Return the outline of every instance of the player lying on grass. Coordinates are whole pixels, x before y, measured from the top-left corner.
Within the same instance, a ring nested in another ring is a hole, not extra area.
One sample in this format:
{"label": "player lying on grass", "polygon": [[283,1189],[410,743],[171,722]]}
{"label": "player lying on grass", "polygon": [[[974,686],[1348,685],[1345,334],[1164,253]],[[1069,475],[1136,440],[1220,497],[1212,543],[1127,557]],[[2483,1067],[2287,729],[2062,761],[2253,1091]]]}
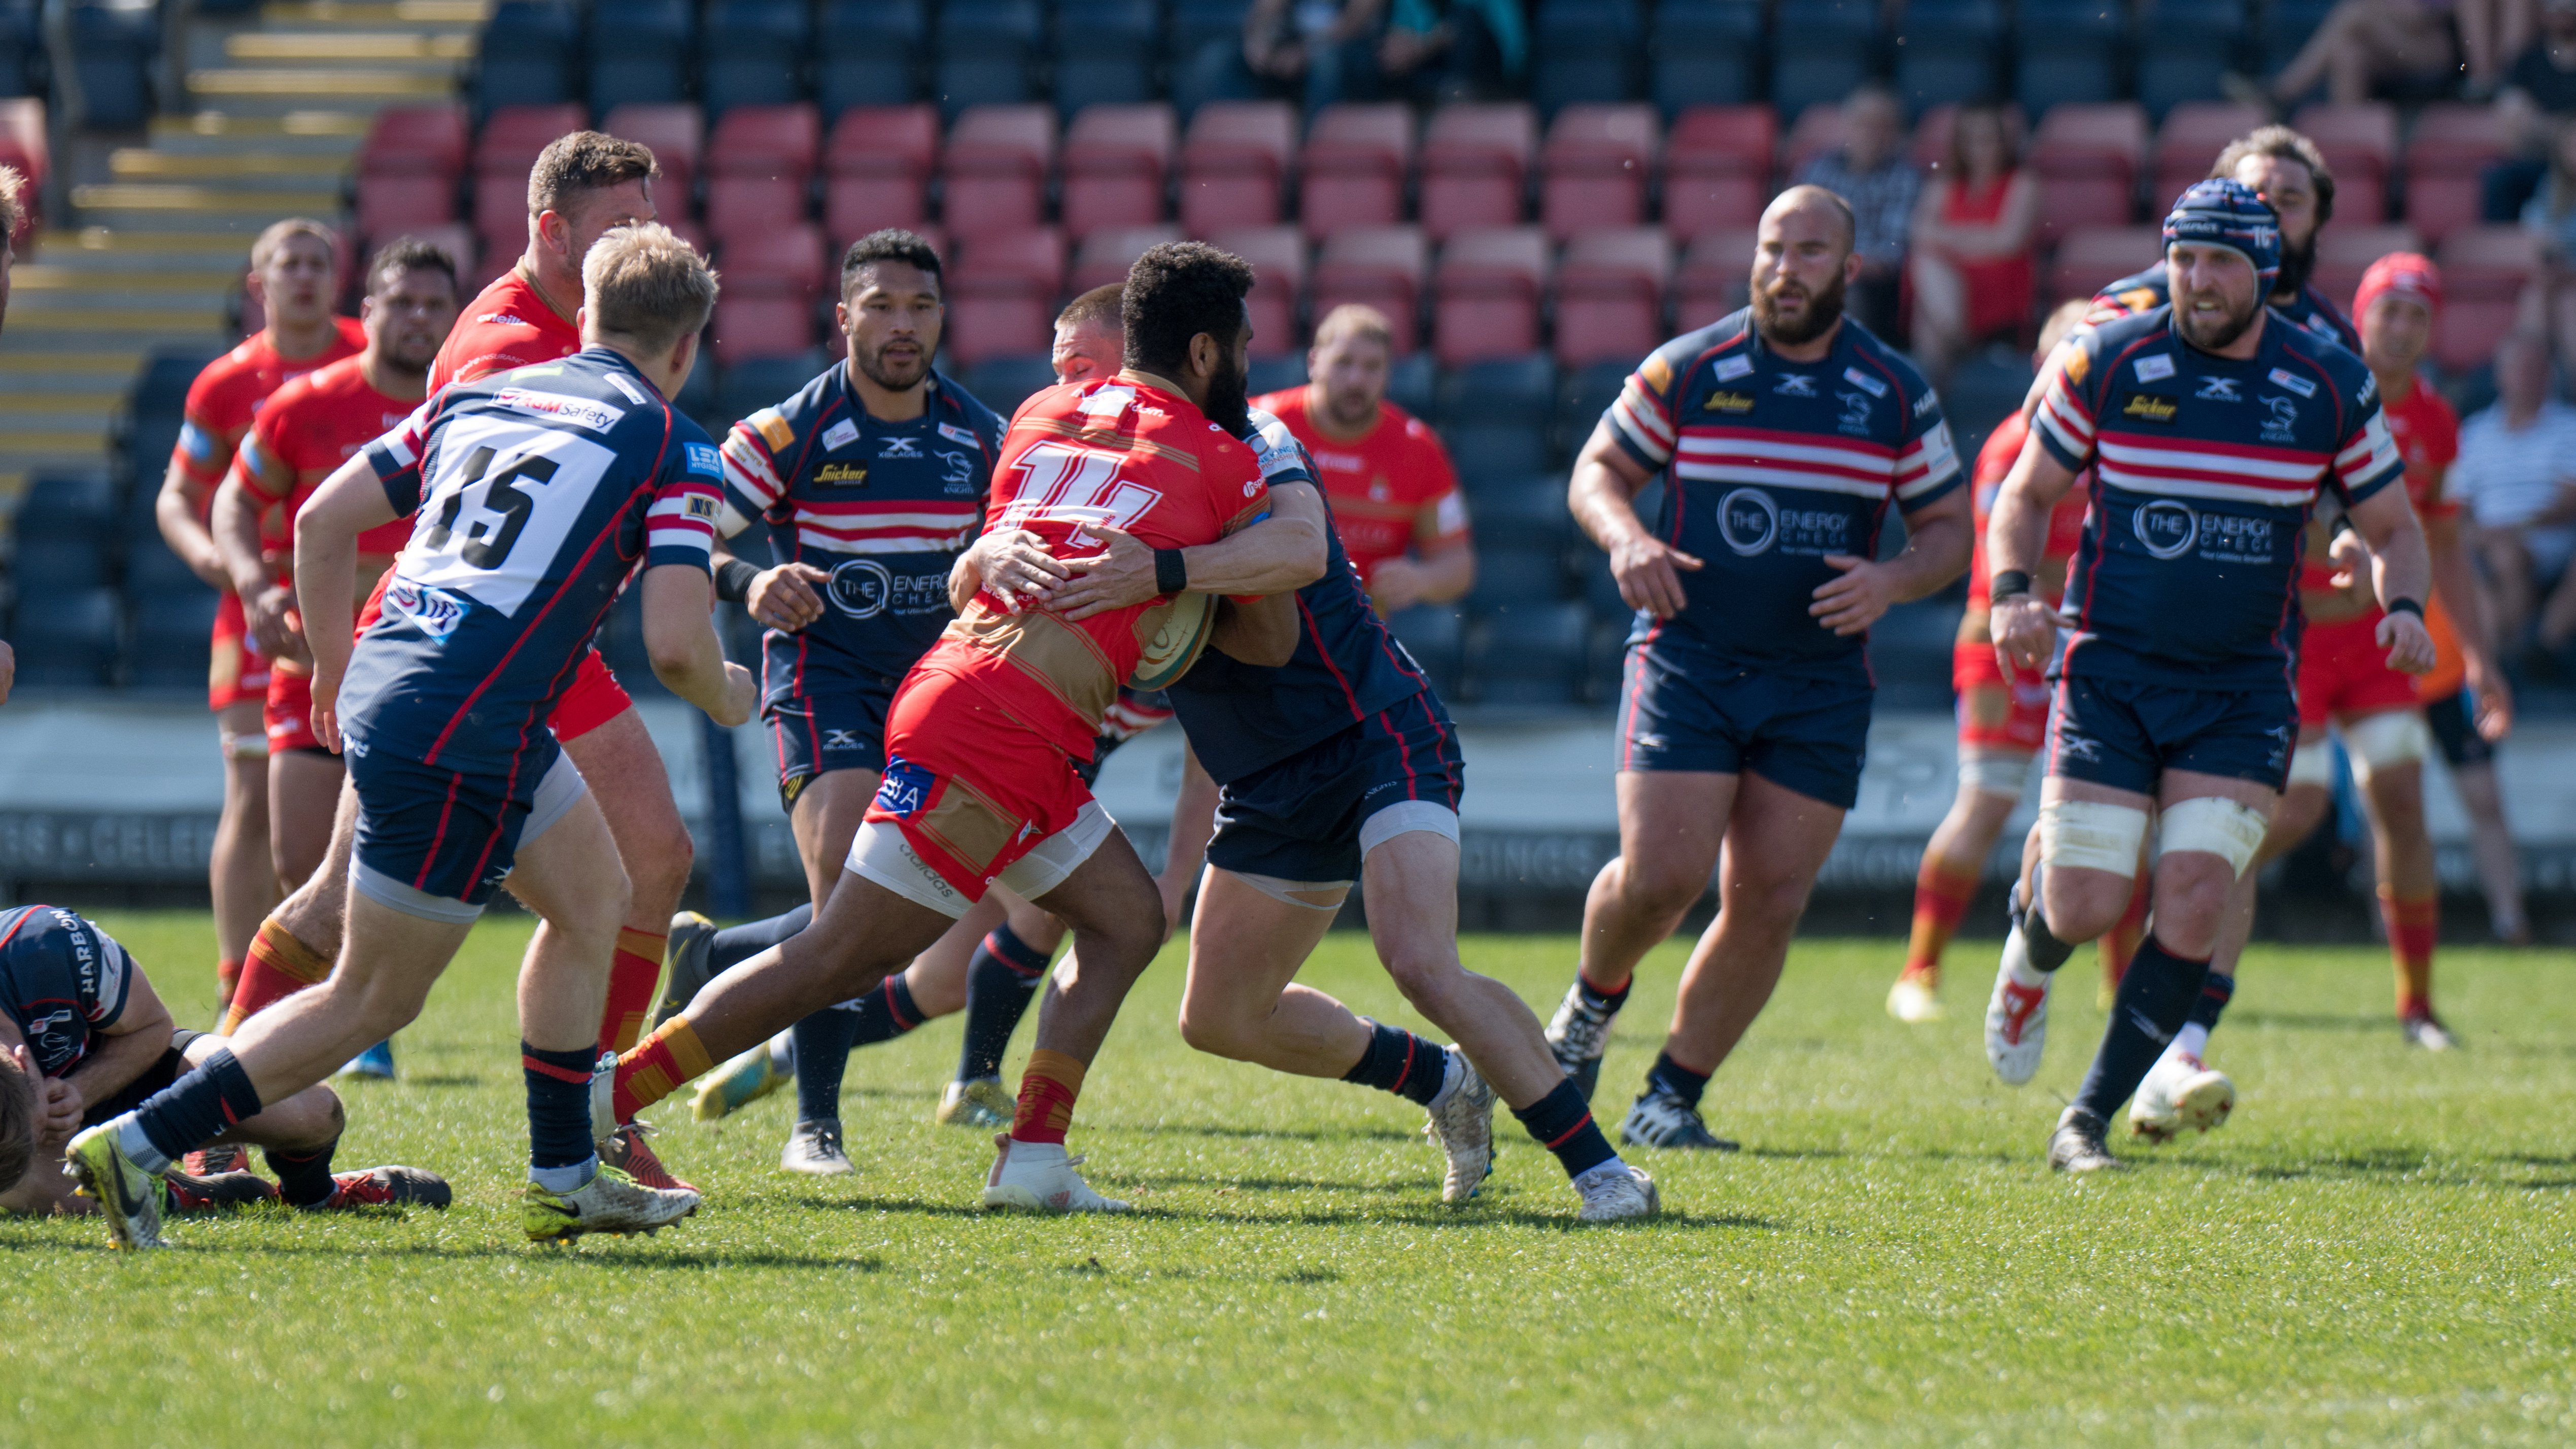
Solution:
{"label": "player lying on grass", "polygon": [[[94,1212],[100,1205],[76,1193],[60,1155],[74,1134],[132,1109],[220,1051],[222,1039],[175,1027],[169,1011],[129,952],[95,924],[68,910],[40,905],[0,912],[0,1210],[42,1214]],[[331,1164],[344,1127],[342,1103],[329,1086],[316,1083],[221,1128],[212,1140],[261,1147],[277,1184],[239,1170],[201,1177],[175,1173],[142,1189],[165,1199],[156,1205],[187,1212],[269,1199],[309,1211],[397,1205],[448,1206],[448,1184],[419,1168],[388,1166],[334,1174]]]}
{"label": "player lying on grass", "polygon": [[345,947],[328,980],[261,1013],[166,1091],[73,1139],[67,1156],[125,1247],[159,1242],[147,1180],[221,1128],[318,1081],[353,1051],[410,1022],[502,880],[543,919],[524,960],[518,999],[532,1150],[522,1226],[533,1240],[656,1229],[695,1210],[695,1192],[642,1188],[594,1154],[591,1081],[602,1003],[629,888],[602,813],[546,725],[620,588],[640,564],[645,642],[663,683],[728,727],[749,718],[754,681],[725,659],[710,618],[709,542],[719,505],[716,446],[665,400],[687,378],[717,287],[703,260],[666,230],[653,225],[612,233],[584,261],[583,351],[566,360],[449,387],[323,484],[298,520],[296,588],[312,618],[337,619],[353,611],[357,535],[418,508],[423,516],[396,566],[384,613],[354,647],[334,629],[313,630],[315,735],[345,749],[358,802]]}
{"label": "player lying on grass", "polygon": [[[1173,577],[1155,599],[1074,622],[982,593],[906,678],[887,719],[885,780],[853,843],[843,874],[810,929],[721,975],[618,1065],[614,1110],[622,1118],[812,1011],[871,989],[952,927],[997,881],[1066,921],[1075,935],[1078,967],[1052,975],[1010,1133],[996,1138],[997,1160],[983,1192],[984,1204],[1064,1211],[1121,1209],[1085,1184],[1063,1144],[1084,1077],[1127,991],[1163,941],[1163,910],[1152,879],[1079,777],[1107,711],[1168,625],[1195,646],[1203,617],[1209,646],[1276,664],[1295,650],[1292,590],[1322,572],[1322,518],[1267,518],[1271,508],[1255,454],[1216,420],[1243,421],[1252,271],[1242,260],[1193,242],[1153,247],[1132,268],[1125,295],[1129,364],[1116,378],[1048,390],[1024,405],[1005,440],[988,527],[1028,527],[1063,557],[1099,551],[1088,526],[1109,523],[1163,550]],[[1186,550],[1265,526],[1284,546],[1214,611],[1188,597]]]}

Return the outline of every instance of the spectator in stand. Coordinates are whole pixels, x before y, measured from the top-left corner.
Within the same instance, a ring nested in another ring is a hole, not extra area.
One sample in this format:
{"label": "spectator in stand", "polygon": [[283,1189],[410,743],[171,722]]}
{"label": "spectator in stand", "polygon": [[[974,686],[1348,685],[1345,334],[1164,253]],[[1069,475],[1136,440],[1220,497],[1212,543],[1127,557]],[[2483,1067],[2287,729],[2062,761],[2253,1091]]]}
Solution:
{"label": "spectator in stand", "polygon": [[1904,127],[1896,96],[1874,83],[1854,90],[1843,106],[1843,144],[1840,150],[1813,158],[1794,179],[1835,193],[1851,208],[1855,219],[1855,251],[1861,262],[1860,277],[1847,288],[1846,311],[1874,334],[1892,341],[1897,336],[1898,302],[1908,247],[1908,237],[1922,178],[1903,153]]}
{"label": "spectator in stand", "polygon": [[2559,121],[2553,131],[2546,175],[2522,212],[2522,226],[2536,234],[2544,254],[2544,268],[2525,289],[2520,301],[2517,328],[2549,339],[2561,359],[2576,359],[2576,116]]}
{"label": "spectator in stand", "polygon": [[2471,544],[2494,590],[2496,642],[2507,658],[2516,650],[2537,614],[2540,644],[2555,651],[2576,636],[2576,587],[2570,587],[2568,563],[2576,554],[2576,410],[2552,396],[2550,352],[2540,336],[2519,330],[2500,341],[2494,365],[2499,400],[2463,424],[2453,490],[2472,517]]}
{"label": "spectator in stand", "polygon": [[[2513,54],[2531,31],[2530,0],[2340,0],[2284,70],[2267,83],[2231,74],[2224,83],[2232,98],[2274,109],[2292,106],[2323,83],[2329,99],[2339,103],[2368,102],[2376,86],[2402,82],[2419,91],[2446,87],[2465,68],[2473,97],[2491,96],[2500,80],[2500,55]],[[2513,49],[2502,47],[2509,34]]]}
{"label": "spectator in stand", "polygon": [[2033,176],[2018,166],[2016,139],[2002,107],[1981,102],[1964,107],[1956,118],[1949,154],[1923,188],[1912,219],[1910,269],[1913,295],[1912,352],[1936,383],[1943,382],[1957,357],[1979,342],[2000,335],[2018,336],[2030,321],[2035,274],[2032,240],[2038,218],[2039,189]]}
{"label": "spectator in stand", "polygon": [[1243,59],[1250,72],[1265,88],[1284,97],[1301,99],[1308,110],[1342,101],[1375,100],[1380,93],[1376,48],[1386,0],[1256,0],[1244,17]]}
{"label": "spectator in stand", "polygon": [[14,168],[0,165],[0,325],[4,325],[8,302],[15,233],[23,218],[24,183],[21,174]]}
{"label": "spectator in stand", "polygon": [[2483,214],[2486,222],[2514,223],[2548,173],[2553,128],[2558,121],[2576,114],[2576,0],[2540,0],[2537,39],[2519,51],[2496,98],[2497,111],[2514,154],[2490,167],[2484,175]]}
{"label": "spectator in stand", "polygon": [[1386,33],[1378,45],[1379,66],[1391,89],[1408,90],[1418,103],[1432,104],[1506,96],[1520,90],[1528,60],[1528,26],[1518,0],[1394,0]]}

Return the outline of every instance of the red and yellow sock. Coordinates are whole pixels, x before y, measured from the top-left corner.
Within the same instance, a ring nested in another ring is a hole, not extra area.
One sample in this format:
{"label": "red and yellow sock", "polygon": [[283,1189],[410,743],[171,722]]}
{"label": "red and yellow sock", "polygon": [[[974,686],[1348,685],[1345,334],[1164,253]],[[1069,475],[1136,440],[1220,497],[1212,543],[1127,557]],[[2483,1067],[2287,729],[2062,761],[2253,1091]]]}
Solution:
{"label": "red and yellow sock", "polygon": [[326,979],[333,963],[297,938],[273,916],[263,921],[242,966],[220,1026],[220,1034],[229,1035],[262,1008]]}
{"label": "red and yellow sock", "polygon": [[1014,1123],[1010,1135],[1013,1140],[1031,1143],[1065,1143],[1071,1118],[1087,1069],[1084,1063],[1066,1054],[1042,1048],[1033,1051],[1024,1070]]}
{"label": "red and yellow sock", "polygon": [[2437,893],[2415,898],[2401,897],[2384,884],[2378,892],[2397,979],[2397,1010],[2401,1017],[2427,1016],[2431,1011],[2430,983],[2439,923],[2439,902]]}
{"label": "red and yellow sock", "polygon": [[1904,973],[1930,983],[1938,982],[1941,957],[1979,887],[1981,871],[1974,862],[1963,871],[1947,858],[1927,851],[1919,870],[1910,938]]}
{"label": "red and yellow sock", "polygon": [[625,927],[619,931],[613,958],[599,1044],[601,1050],[623,1054],[636,1047],[652,1009],[654,992],[659,982],[667,937]]}
{"label": "red and yellow sock", "polygon": [[2106,992],[2115,992],[2144,939],[2150,901],[2151,877],[2144,869],[2134,878],[2132,895],[2120,920],[2101,940],[2097,949]]}
{"label": "red and yellow sock", "polygon": [[218,961],[218,1009],[228,1009],[237,989],[244,967],[243,961],[235,958],[223,958]]}
{"label": "red and yellow sock", "polygon": [[675,1015],[637,1046],[621,1055],[616,1069],[612,1111],[620,1123],[632,1121],[639,1110],[663,1099],[687,1082],[711,1070],[714,1063],[686,1016]]}

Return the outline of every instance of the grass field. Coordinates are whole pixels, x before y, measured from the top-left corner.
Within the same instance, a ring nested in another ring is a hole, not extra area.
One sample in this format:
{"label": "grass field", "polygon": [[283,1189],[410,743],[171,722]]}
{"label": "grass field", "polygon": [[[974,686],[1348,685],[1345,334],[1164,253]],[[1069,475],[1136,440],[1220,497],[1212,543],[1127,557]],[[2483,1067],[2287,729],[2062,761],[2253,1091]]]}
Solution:
{"label": "grass field", "polygon": [[[663,1155],[709,1193],[709,1207],[677,1233],[538,1251],[514,1231],[525,1136],[507,983],[527,928],[516,916],[483,926],[422,1020],[399,1041],[403,1081],[353,1086],[344,1166],[407,1160],[451,1175],[459,1201],[447,1214],[310,1221],[271,1211],[177,1225],[175,1251],[123,1258],[92,1223],[0,1221],[0,1281],[19,1327],[0,1337],[0,1443],[350,1445],[817,1444],[2568,1443],[2576,1431],[2576,1009],[2567,954],[2450,951],[2441,964],[2445,1009],[2470,1046],[2446,1059],[2403,1053],[2389,1024],[2386,958],[2371,949],[2258,951],[2215,1051],[2243,1092],[2234,1124],[2095,1182],[2052,1179],[2040,1148],[2100,1029],[2088,990],[2065,991],[2042,1076],[2020,1092],[1993,1083],[1976,1042],[1991,946],[1956,950],[1946,1024],[1901,1028],[1882,1013],[1892,942],[1806,942],[1772,1008],[1710,1091],[1712,1125],[1746,1143],[1738,1156],[1650,1159],[1669,1215],[1653,1225],[1577,1231],[1559,1170],[1498,1113],[1505,1154],[1482,1200],[1444,1210],[1418,1112],[1388,1096],[1196,1057],[1176,1038],[1177,948],[1140,987],[1091,1080],[1074,1133],[1095,1184],[1145,1209],[1121,1221],[986,1218],[971,1208],[990,1146],[926,1121],[958,1044],[953,1022],[854,1058],[844,1112],[858,1175],[817,1183],[774,1170],[790,1102],[778,1096],[712,1131],[665,1103]],[[1599,1108],[1614,1121],[1658,1043],[1682,951],[1670,945],[1648,964],[1607,1065]],[[107,918],[179,1002],[211,953],[203,916]],[[1470,962],[1551,1003],[1571,962],[1563,937],[1471,939]],[[1363,1010],[1414,1026],[1358,936],[1333,936],[1308,975]]]}

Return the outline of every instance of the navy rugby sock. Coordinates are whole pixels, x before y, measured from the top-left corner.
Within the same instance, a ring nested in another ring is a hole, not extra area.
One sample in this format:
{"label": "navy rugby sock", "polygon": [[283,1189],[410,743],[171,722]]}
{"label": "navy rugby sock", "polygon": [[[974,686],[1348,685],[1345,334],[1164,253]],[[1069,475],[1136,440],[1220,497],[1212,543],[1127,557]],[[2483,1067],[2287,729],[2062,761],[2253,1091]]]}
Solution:
{"label": "navy rugby sock", "polygon": [[561,1050],[537,1049],[523,1040],[521,1045],[530,1133],[530,1180],[552,1192],[577,1190],[593,1173],[596,1155],[591,1130],[590,1105],[593,1071],[598,1052],[590,1046]]}
{"label": "navy rugby sock", "polygon": [[330,1199],[337,1186],[330,1168],[339,1139],[335,1138],[310,1154],[298,1155],[273,1147],[264,1149],[264,1159],[278,1179],[279,1197],[288,1205],[298,1207],[318,1207]]}
{"label": "navy rugby sock", "polygon": [[2033,969],[2043,974],[2052,973],[2061,968],[2073,953],[2076,944],[2060,940],[2048,926],[2041,906],[2044,866],[2034,867],[2031,877],[2031,898],[2023,907],[2020,918],[2025,954]]}
{"label": "navy rugby sock", "polygon": [[2235,985],[2233,975],[2212,970],[2208,972],[2188,1018],[2188,1024],[2208,1030],[2217,1026],[2231,999]]}
{"label": "navy rugby sock", "polygon": [[1660,1053],[1647,1075],[1649,1091],[1669,1095],[1695,1110],[1702,1098],[1711,1074],[1696,1072],[1678,1063],[1666,1051]]}
{"label": "navy rugby sock", "polygon": [[2119,987],[2101,1045],[2074,1102],[2107,1122],[2132,1094],[2192,1012],[2208,974],[2208,962],[2187,960],[2170,953],[2151,934],[2141,945]]}
{"label": "navy rugby sock", "polygon": [[1623,1007],[1633,987],[1633,977],[1614,992],[1606,992],[1599,989],[1578,969],[1576,984],[1580,999],[1586,1007],[1606,1015],[1614,1015]]}
{"label": "navy rugby sock", "polygon": [[1358,1061],[1340,1080],[1393,1092],[1425,1107],[1438,1095],[1446,1077],[1446,1053],[1440,1046],[1410,1032],[1362,1018],[1372,1029],[1371,1040]]}
{"label": "navy rugby sock", "polygon": [[901,973],[886,978],[879,987],[854,1001],[808,1015],[794,1026],[799,1121],[838,1120],[838,1105],[849,1053],[857,1046],[890,1040],[921,1025],[924,1017]]}
{"label": "navy rugby sock", "polygon": [[1596,1124],[1585,1099],[1571,1078],[1560,1080],[1547,1094],[1527,1107],[1512,1109],[1514,1115],[1534,1139],[1557,1157],[1570,1179],[1617,1156]]}
{"label": "navy rugby sock", "polygon": [[710,941],[710,964],[713,974],[718,974],[770,947],[782,944],[805,929],[813,920],[813,906],[808,902],[782,915],[721,930]]}
{"label": "navy rugby sock", "polygon": [[151,1097],[130,1117],[131,1129],[120,1129],[120,1141],[130,1159],[150,1172],[162,1172],[174,1161],[232,1125],[258,1115],[263,1106],[249,1078],[229,1048],[222,1048],[167,1088]]}
{"label": "navy rugby sock", "polygon": [[967,1017],[957,1081],[967,1081],[998,1076],[1012,1035],[1029,1006],[1049,964],[1047,955],[1024,941],[1004,922],[992,930],[974,951],[969,964]]}

